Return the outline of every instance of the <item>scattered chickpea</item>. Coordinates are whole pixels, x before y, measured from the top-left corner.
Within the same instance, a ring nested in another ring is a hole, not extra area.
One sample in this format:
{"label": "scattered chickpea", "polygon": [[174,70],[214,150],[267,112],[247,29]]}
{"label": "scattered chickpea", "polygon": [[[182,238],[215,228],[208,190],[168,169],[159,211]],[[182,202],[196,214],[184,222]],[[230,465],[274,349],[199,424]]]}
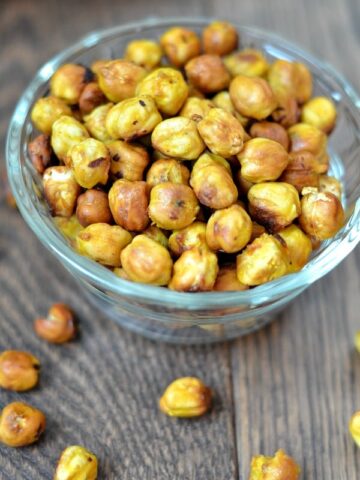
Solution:
{"label": "scattered chickpea", "polygon": [[212,401],[212,393],[210,388],[205,385],[202,381],[194,377],[183,377],[175,380],[167,387],[160,400],[159,403],[160,410],[168,416],[189,418],[203,415],[210,409]]}
{"label": "scattered chickpea", "polygon": [[146,180],[148,184],[151,188],[161,183],[172,182],[170,183],[188,185],[190,176],[190,172],[188,168],[183,164],[177,160],[173,159],[160,159],[153,162],[147,173]]}
{"label": "scattered chickpea", "polygon": [[246,290],[249,288],[247,285],[243,284],[238,280],[237,273],[236,265],[227,265],[220,268],[213,289],[215,291],[241,291]]}
{"label": "scattered chickpea", "polygon": [[66,163],[69,150],[85,139],[89,138],[89,134],[85,126],[74,118],[69,116],[63,116],[56,120],[52,126],[51,145],[57,157]]}
{"label": "scattered chickpea", "polygon": [[265,138],[275,141],[281,144],[287,152],[289,148],[289,137],[287,132],[285,128],[281,125],[277,123],[273,122],[266,121],[262,121],[253,124],[250,129],[250,133],[251,137],[256,138],[258,137]]}
{"label": "scattered chickpea", "polygon": [[84,227],[94,223],[111,223],[112,219],[111,210],[110,212],[108,197],[107,193],[99,190],[89,189],[77,198],[77,202],[76,215],[80,224]]}
{"label": "scattered chickpea", "polygon": [[223,21],[214,21],[207,26],[203,31],[202,35],[202,39],[204,51],[208,54],[213,54],[222,56],[227,54],[233,51],[237,47],[238,41],[238,34],[234,26],[227,22]]}
{"label": "scattered chickpea", "polygon": [[269,457],[261,455],[255,456],[252,459],[249,480],[299,480],[301,471],[298,464],[282,450],[278,450],[273,457]]}
{"label": "scattered chickpea", "polygon": [[125,60],[118,59],[107,62],[97,70],[98,82],[100,88],[107,98],[112,102],[120,102],[134,96],[138,84],[146,75],[146,70],[132,62]]}
{"label": "scattered chickpea", "polygon": [[105,96],[99,86],[96,82],[89,82],[84,88],[79,98],[79,107],[82,115],[90,114],[95,108],[103,104],[107,103],[107,100]]}
{"label": "scattered chickpea", "polygon": [[28,148],[29,156],[32,163],[34,167],[38,173],[43,174],[45,170],[49,165],[51,161],[52,151],[50,143],[50,136],[45,134],[41,134],[29,143]]}
{"label": "scattered chickpea", "polygon": [[196,88],[205,93],[211,93],[218,92],[228,87],[230,80],[230,76],[222,60],[218,55],[208,54],[204,54],[190,60],[185,66],[186,75],[190,83]]}
{"label": "scattered chickpea", "polygon": [[39,410],[27,404],[20,402],[13,402],[4,407],[0,415],[0,442],[11,447],[23,447],[35,443],[39,438],[45,429],[46,420],[44,414]]}
{"label": "scattered chickpea", "polygon": [[36,128],[40,131],[48,135],[50,135],[52,131],[52,127],[55,122],[60,118],[64,116],[72,117],[72,111],[70,107],[64,101],[59,98],[52,96],[47,96],[49,97],[44,97],[37,100],[32,108],[31,115],[31,119]]}
{"label": "scattered chickpea", "polygon": [[40,362],[36,357],[26,352],[11,350],[1,352],[0,357],[0,387],[6,389],[20,392],[29,390],[33,388],[37,385],[39,378]]}
{"label": "scattered chickpea", "polygon": [[303,151],[289,153],[289,162],[286,168],[283,172],[280,178],[280,181],[292,184],[300,193],[304,187],[318,187],[319,183],[318,164],[314,155],[305,150]]}
{"label": "scattered chickpea", "polygon": [[62,453],[57,465],[54,480],[96,480],[98,473],[98,462],[96,456],[82,446],[68,446]]}
{"label": "scattered chickpea", "polygon": [[60,304],[54,304],[50,309],[46,318],[39,318],[34,321],[34,329],[37,335],[50,343],[59,344],[65,343],[73,339],[77,333],[77,324],[73,313],[67,305],[59,303]]}
{"label": "scattered chickpea", "polygon": [[112,102],[102,105],[98,106],[92,110],[89,114],[84,116],[84,124],[86,128],[93,138],[103,142],[108,142],[112,140],[111,136],[108,132],[106,128],[106,119],[109,112],[113,106]]}
{"label": "scattered chickpea", "polygon": [[151,70],[159,65],[161,60],[162,54],[162,50],[160,46],[157,42],[150,40],[142,39],[134,40],[129,43],[126,48],[124,57],[127,60],[134,63],[147,70]]}
{"label": "scattered chickpea", "polygon": [[[65,64],[59,67],[50,80],[50,94],[63,100],[68,104],[73,105],[78,103],[81,94],[86,84],[88,77],[88,72],[86,68],[81,65],[73,64]],[[89,79],[92,80],[92,74]]]}
{"label": "scattered chickpea", "polygon": [[188,97],[188,98],[182,108],[179,115],[183,117],[189,118],[197,123],[204,118],[204,116],[215,106],[210,100],[196,97]]}
{"label": "scattered chickpea", "polygon": [[312,252],[312,243],[310,239],[300,228],[293,224],[278,232],[278,235],[285,241],[288,251],[290,261],[289,272],[296,272],[302,269],[309,260],[310,256]]}
{"label": "scattered chickpea", "polygon": [[188,226],[182,229],[173,231],[169,238],[169,243],[168,245],[170,250],[174,255],[179,256],[185,251],[195,247],[207,246],[206,241],[206,224],[199,221],[195,221]]}
{"label": "scattered chickpea", "polygon": [[269,67],[269,65],[261,51],[251,48],[247,48],[240,51],[234,53],[224,58],[224,62],[226,66],[232,77],[236,77],[238,75],[245,75],[249,77],[263,77],[266,73]]}
{"label": "scattered chickpea", "polygon": [[43,176],[44,195],[53,216],[70,217],[73,213],[77,199],[80,193],[80,188],[71,169],[65,166],[54,166],[46,169]]}
{"label": "scattered chickpea", "polygon": [[172,64],[177,67],[182,67],[192,58],[200,54],[201,48],[200,40],[195,32],[182,27],[172,27],[161,36],[160,41],[161,46]]}

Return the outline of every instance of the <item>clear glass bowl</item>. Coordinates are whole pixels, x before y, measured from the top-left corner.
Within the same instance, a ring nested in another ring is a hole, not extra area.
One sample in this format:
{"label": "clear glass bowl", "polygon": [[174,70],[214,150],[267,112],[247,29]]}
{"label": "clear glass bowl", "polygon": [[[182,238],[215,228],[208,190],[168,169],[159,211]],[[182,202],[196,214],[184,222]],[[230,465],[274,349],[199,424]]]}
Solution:
{"label": "clear glass bowl", "polygon": [[360,239],[360,204],[359,200],[360,184],[360,98],[351,85],[328,65],[275,35],[253,28],[238,26],[242,47],[251,46],[261,49],[270,60],[280,58],[304,62],[313,73],[316,95],[321,94],[331,97],[337,105],[338,117],[337,126],[330,138],[331,174],[340,179],[344,187],[343,201],[347,211],[347,223],[334,239],[323,244],[303,270],[250,290],[242,292],[179,293],[163,288],[131,283],[116,277],[112,272],[98,264],[76,253],[57,229],[42,196],[41,180],[32,167],[27,155],[27,145],[33,134],[30,118],[31,107],[36,100],[48,92],[48,82],[52,74],[61,64],[69,62],[89,64],[96,59],[121,57],[126,43],[135,38],[157,38],[168,28],[175,25],[184,25],[199,32],[210,19],[171,18],[167,19],[151,19],[90,34],[46,63],[38,72],[20,99],[9,126],[6,150],[8,173],[11,185],[21,214],[40,240],[78,280],[89,299],[111,318],[123,326],[151,338],[178,343],[207,343],[236,337],[258,329],[270,321],[274,315],[314,282],[330,271],[352,251]]}

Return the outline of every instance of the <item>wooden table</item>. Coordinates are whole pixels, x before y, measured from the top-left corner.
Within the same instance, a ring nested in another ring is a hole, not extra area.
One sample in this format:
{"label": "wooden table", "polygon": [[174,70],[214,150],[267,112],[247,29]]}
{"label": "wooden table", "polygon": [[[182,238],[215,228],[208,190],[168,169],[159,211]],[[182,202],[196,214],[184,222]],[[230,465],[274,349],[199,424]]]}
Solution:
{"label": "wooden table", "polygon": [[[350,416],[360,405],[360,356],[353,351],[353,334],[360,326],[359,250],[353,254],[334,271],[307,291],[271,325],[260,332],[230,343],[206,347],[179,347],[157,344],[123,330],[94,311],[81,294],[75,282],[40,244],[18,215],[2,202],[0,206],[0,350],[9,348],[24,349],[36,354],[42,361],[41,385],[35,391],[21,395],[1,391],[0,405],[21,398],[43,409],[48,419],[47,433],[37,445],[19,450],[0,447],[0,480],[51,480],[58,455],[66,445],[83,444],[98,454],[101,466],[99,478],[109,480],[227,480],[247,478],[251,456],[258,453],[272,454],[282,447],[302,464],[304,480],[357,480],[360,476],[360,454],[349,437],[346,427]],[[86,32],[150,15],[203,15],[227,18],[276,31],[333,64],[360,90],[360,3],[355,0],[271,0],[223,0],[218,2],[185,0],[174,2],[166,0],[99,1],[14,0],[1,3],[0,28],[0,135],[3,143],[10,114],[20,93],[42,63]],[[194,421],[176,421],[158,413],[157,400],[164,387],[174,378],[188,374],[202,377],[216,392],[215,407],[210,415]],[[34,335],[31,322],[55,301],[65,301],[75,308],[81,319],[82,334],[79,341],[63,347],[48,346]]]}

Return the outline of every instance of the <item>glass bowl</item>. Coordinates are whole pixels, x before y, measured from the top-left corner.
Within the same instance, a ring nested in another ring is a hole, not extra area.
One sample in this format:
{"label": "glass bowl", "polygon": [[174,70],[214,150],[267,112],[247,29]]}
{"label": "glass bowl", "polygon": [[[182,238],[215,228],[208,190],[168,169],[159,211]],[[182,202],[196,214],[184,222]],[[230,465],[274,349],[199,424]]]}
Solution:
{"label": "glass bowl", "polygon": [[77,279],[89,299],[108,316],[123,326],[151,338],[177,343],[207,343],[236,337],[258,329],[273,319],[276,313],[312,284],[331,270],[351,252],[360,239],[360,204],[359,200],[360,182],[360,98],[351,85],[328,65],[275,35],[258,29],[238,26],[242,47],[249,46],[261,49],[270,60],[280,58],[304,62],[311,69],[314,79],[315,95],[325,95],[331,97],[337,105],[338,123],[330,138],[331,174],[341,180],[344,188],[343,202],[346,209],[347,223],[334,239],[323,243],[303,270],[250,290],[241,292],[180,293],[163,288],[133,283],[120,279],[104,267],[76,253],[57,229],[42,196],[41,180],[33,168],[27,156],[27,144],[34,134],[30,119],[31,108],[36,99],[48,93],[48,82],[51,76],[61,64],[71,62],[89,64],[95,59],[120,57],[127,42],[136,38],[159,38],[160,34],[170,27],[176,25],[186,26],[199,32],[211,19],[170,18],[166,19],[150,19],[140,22],[112,28],[90,34],[46,63],[38,72],[18,102],[9,127],[6,150],[9,180],[21,214],[39,239]]}

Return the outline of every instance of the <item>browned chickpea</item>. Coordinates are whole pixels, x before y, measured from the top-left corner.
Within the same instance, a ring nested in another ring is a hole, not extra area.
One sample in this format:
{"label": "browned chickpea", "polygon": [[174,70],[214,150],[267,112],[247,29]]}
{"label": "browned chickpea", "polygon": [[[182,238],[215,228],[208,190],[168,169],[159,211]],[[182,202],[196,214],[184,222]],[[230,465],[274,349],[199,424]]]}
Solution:
{"label": "browned chickpea", "polygon": [[326,173],[329,165],[329,157],[327,153],[327,137],[323,132],[314,126],[303,123],[299,123],[292,126],[288,131],[291,144],[290,152],[298,152],[306,150],[314,155],[318,164],[318,173]]}
{"label": "browned chickpea", "polygon": [[34,329],[37,335],[48,342],[56,344],[63,344],[75,338],[77,331],[77,324],[73,312],[67,305],[59,303],[60,304],[55,304],[50,308],[46,318],[39,318],[34,321]]}
{"label": "browned chickpea", "polygon": [[72,116],[72,111],[70,107],[62,100],[56,97],[52,96],[47,96],[49,97],[44,97],[37,100],[32,108],[31,115],[31,119],[35,127],[42,132],[49,135],[51,134],[53,124],[62,116]]}
{"label": "browned chickpea", "polygon": [[281,174],[287,166],[289,161],[289,156],[287,152],[279,142],[265,138],[254,138],[245,143],[243,148],[237,157],[241,165],[241,176],[246,180],[253,183],[258,183],[275,180],[280,177]]}
{"label": "browned chickpea", "polygon": [[269,67],[269,65],[261,51],[251,48],[247,48],[240,51],[234,53],[224,58],[224,62],[226,67],[232,76],[234,77],[238,75],[245,75],[249,77],[261,77],[265,75]]}
{"label": "browned chickpea", "polygon": [[35,443],[39,438],[45,429],[46,421],[44,414],[39,410],[27,404],[20,402],[14,402],[5,406],[2,411],[0,417],[0,442],[11,447],[23,447]]}
{"label": "browned chickpea", "polygon": [[198,201],[192,189],[186,185],[167,182],[159,184],[153,187],[150,194],[149,215],[152,221],[159,227],[168,230],[182,229],[189,225],[194,221],[199,210]]}
{"label": "browned chickpea", "polygon": [[158,184],[163,183],[169,182],[177,184],[183,184],[188,185],[190,176],[190,173],[187,167],[177,160],[173,159],[159,159],[153,163],[147,173],[146,180],[150,187],[153,187]]}
{"label": "browned chickpea", "polygon": [[335,125],[337,113],[336,112],[336,108],[334,102],[330,99],[326,97],[315,97],[306,102],[303,106],[301,114],[301,121],[308,124],[312,125],[320,129],[325,133],[330,133],[333,129]]}
{"label": "browned chickpea", "polygon": [[258,222],[252,221],[252,232],[251,236],[250,241],[251,242],[263,234],[266,233],[266,230],[264,226],[257,223]]}
{"label": "browned chickpea", "polygon": [[89,134],[85,126],[74,118],[69,116],[63,116],[56,120],[52,126],[51,145],[56,155],[61,161],[68,162],[68,154],[70,149],[85,139],[89,138]]}
{"label": "browned chickpea", "polygon": [[50,81],[50,93],[55,96],[63,100],[70,105],[77,104],[79,101],[80,96],[88,80],[88,72],[86,68],[80,65],[74,64],[65,64],[58,68],[51,78]]}
{"label": "browned chickpea", "polygon": [[37,385],[39,378],[40,362],[36,357],[26,352],[11,350],[1,352],[0,357],[0,387],[6,389],[20,392],[29,390],[33,388]]}
{"label": "browned chickpea", "polygon": [[127,230],[139,232],[144,230],[147,226],[149,222],[148,210],[149,198],[149,187],[145,181],[129,181],[124,179],[120,179],[113,184],[109,192],[109,205],[115,222]]}
{"label": "browned chickpea", "polygon": [[160,46],[157,42],[150,40],[142,39],[138,39],[132,41],[128,43],[125,52],[125,59],[134,63],[148,70],[151,70],[159,65],[161,60],[162,54],[162,50]]}
{"label": "browned chickpea", "polygon": [[210,100],[196,97],[189,97],[186,101],[181,110],[179,115],[183,117],[189,118],[197,123],[204,118],[204,116],[215,106]]}
{"label": "browned chickpea", "polygon": [[202,99],[206,98],[205,97],[205,96],[201,91],[197,89],[192,85],[190,85],[192,84],[188,85],[189,93],[188,92],[188,97],[196,97]]}
{"label": "browned chickpea", "polygon": [[143,231],[143,234],[147,236],[153,240],[161,244],[163,247],[168,248],[168,238],[160,228],[154,225],[150,225],[147,229]]}
{"label": "browned chickpea", "polygon": [[296,272],[302,269],[303,267],[308,261],[312,252],[312,243],[310,239],[300,228],[295,225],[291,225],[283,230],[279,231],[278,235],[285,241],[288,251],[290,262],[289,268],[289,272]]}
{"label": "browned chickpea", "polygon": [[121,260],[122,266],[125,272],[132,281],[155,285],[167,285],[171,277],[172,267],[173,263],[167,249],[163,246],[146,235],[137,235],[132,241],[121,253]]}
{"label": "browned chickpea", "polygon": [[70,217],[74,210],[78,196],[81,190],[70,168],[63,166],[54,166],[46,169],[43,176],[44,195],[53,216]]}
{"label": "browned chickpea", "polygon": [[45,170],[49,165],[51,161],[52,149],[50,143],[50,136],[45,134],[41,134],[29,143],[28,148],[29,156],[34,167],[38,173],[43,174]]}
{"label": "browned chickpea", "polygon": [[109,206],[108,195],[104,192],[98,190],[90,189],[78,197],[77,204],[76,215],[81,225],[85,227],[94,223],[111,223],[112,217]]}
{"label": "browned chickpea", "polygon": [[247,285],[243,284],[238,280],[237,276],[237,272],[236,265],[225,265],[227,266],[220,267],[213,290],[216,291],[241,291],[245,290],[249,288]]}
{"label": "browned chickpea", "polygon": [[273,120],[283,126],[284,128],[288,128],[298,123],[300,116],[300,109],[296,100],[294,97],[288,97],[284,98],[278,99],[278,107],[272,112],[271,116]]}
{"label": "browned chickpea", "polygon": [[280,179],[280,181],[292,184],[300,193],[303,188],[308,186],[313,187],[317,187],[319,183],[318,164],[313,154],[304,150],[305,151],[291,152],[289,156],[289,162]]}
{"label": "browned chickpea", "polygon": [[289,457],[282,449],[276,452],[275,457],[270,457],[262,455],[253,456],[251,463],[251,468],[249,480],[299,480],[300,476],[300,467],[296,463],[293,458]]}
{"label": "browned chickpea", "polygon": [[264,79],[256,77],[249,77],[242,75],[238,75],[231,81],[229,90],[231,99],[237,110],[241,115],[261,120],[270,115],[275,109],[277,105],[277,100],[269,84]]}
{"label": "browned chickpea", "polygon": [[90,69],[95,75],[97,77],[99,73],[101,68],[111,61],[110,59],[98,59],[91,63],[90,68]]}
{"label": "browned chickpea", "polygon": [[118,140],[106,144],[111,156],[111,162],[110,171],[113,178],[118,179],[123,178],[130,181],[139,181],[143,179],[143,174],[150,161],[148,151],[142,146],[135,143],[130,143]]}
{"label": "browned chickpea", "polygon": [[195,32],[182,27],[172,27],[161,36],[160,41],[161,46],[172,64],[177,67],[181,67],[186,64],[188,60],[200,54],[201,48],[200,40]]}
{"label": "browned chickpea", "polygon": [[326,175],[321,175],[319,178],[319,188],[320,192],[329,192],[333,194],[341,201],[342,195],[342,186],[340,182],[334,177],[333,177]]}
{"label": "browned chickpea", "polygon": [[266,121],[257,122],[252,125],[250,129],[250,133],[251,137],[255,138],[260,137],[269,139],[275,141],[279,143],[288,151],[289,147],[289,137],[287,132],[285,128],[281,125],[277,123]]}
{"label": "browned chickpea", "polygon": [[79,106],[80,110],[83,115],[89,114],[91,112],[97,107],[107,102],[107,100],[105,96],[99,86],[96,82],[89,82],[84,88],[79,98]]}
{"label": "browned chickpea", "polygon": [[94,138],[102,142],[108,142],[112,140],[112,138],[109,134],[106,128],[106,121],[107,115],[113,106],[112,102],[96,107],[90,114],[83,116],[85,126],[93,138]]}
{"label": "browned chickpea", "polygon": [[230,82],[230,76],[221,58],[217,55],[208,54],[204,54],[190,60],[185,66],[186,75],[190,83],[196,88],[205,93],[211,93],[220,91],[226,88]]}
{"label": "browned chickpea", "polygon": [[297,62],[291,62],[279,59],[274,62],[270,67],[268,74],[268,80],[273,90],[278,98],[294,97],[300,104],[306,102],[311,97],[312,91],[312,77],[310,72],[305,65]]}
{"label": "browned chickpea", "polygon": [[137,85],[147,73],[145,69],[131,62],[125,60],[117,59],[110,61],[101,67],[100,67],[97,73],[99,86],[102,91],[109,100],[116,103],[134,96]]}
{"label": "browned chickpea", "polygon": [[190,225],[180,230],[176,230],[170,235],[169,240],[169,248],[174,255],[179,256],[185,251],[190,249],[194,247],[206,246],[206,224],[199,221],[195,221]]}
{"label": "browned chickpea", "polygon": [[214,21],[204,28],[202,35],[202,40],[204,51],[209,54],[213,54],[222,56],[227,54],[233,51],[237,47],[238,41],[238,35],[237,31],[235,27],[229,23],[224,21]]}
{"label": "browned chickpea", "polygon": [[[230,113],[237,118],[243,127],[246,127],[249,121],[249,119],[243,116],[236,110],[234,105],[231,100],[229,92],[226,90],[215,95],[212,99],[213,104],[217,107],[222,109]],[[246,133],[245,131],[245,135],[247,135]]]}

